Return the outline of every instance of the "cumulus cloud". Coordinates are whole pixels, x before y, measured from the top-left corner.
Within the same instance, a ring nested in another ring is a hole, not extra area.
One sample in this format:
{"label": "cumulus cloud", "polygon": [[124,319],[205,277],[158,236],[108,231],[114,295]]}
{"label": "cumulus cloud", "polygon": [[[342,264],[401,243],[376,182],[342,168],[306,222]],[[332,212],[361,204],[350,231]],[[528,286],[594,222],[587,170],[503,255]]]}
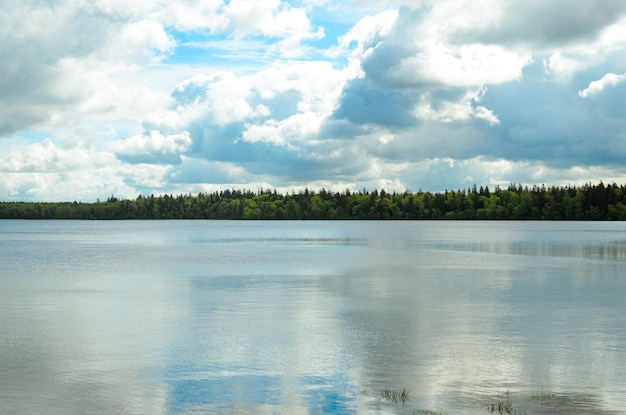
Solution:
{"label": "cumulus cloud", "polygon": [[346,34],[338,38],[338,47],[331,52],[335,54],[342,54],[348,51],[354,42],[354,50],[351,54],[353,58],[361,59],[371,53],[379,45],[383,38],[387,37],[390,33],[395,25],[398,17],[398,10],[386,10],[375,15],[368,15],[359,20]]}
{"label": "cumulus cloud", "polygon": [[[0,32],[0,57],[3,73],[0,83],[3,93],[0,97],[0,106],[12,109],[0,115],[0,134],[6,134],[61,117],[75,116],[83,102],[109,85],[109,76],[168,53],[173,44],[160,23],[148,20],[125,20],[125,16],[103,13],[107,6],[114,7],[107,2],[89,3],[59,2],[53,5],[27,0],[22,2],[3,2],[0,12],[0,23],[4,29]],[[105,80],[101,85],[91,80]]]}
{"label": "cumulus cloud", "polygon": [[[225,138],[232,144],[238,141],[250,143],[265,143],[292,148],[297,147],[300,142],[313,139],[319,130],[323,120],[330,114],[336,105],[344,80],[350,75],[343,71],[334,69],[329,63],[311,62],[272,68],[247,76],[238,76],[232,73],[220,73],[209,76],[197,76],[182,83],[171,93],[176,103],[176,111],[198,128],[192,128],[192,139],[200,146],[211,146],[217,144],[212,133],[216,129],[232,130],[232,135]],[[187,117],[183,114],[194,114]]]}
{"label": "cumulus cloud", "polygon": [[239,35],[251,33],[259,33],[265,36],[280,38],[294,38],[298,40],[310,38],[318,38],[323,36],[323,29],[314,30],[305,10],[291,6],[278,0],[269,0],[262,2],[250,0],[232,0],[224,6],[223,14],[229,18],[231,29],[235,35]]}
{"label": "cumulus cloud", "polygon": [[5,153],[0,160],[0,165],[3,172],[58,172],[88,167],[93,161],[93,154],[88,148],[78,147],[67,149],[59,148],[53,143],[51,139],[47,138],[41,142],[32,144],[22,150],[15,150]]}
{"label": "cumulus cloud", "polygon": [[143,66],[158,63],[172,54],[180,41],[174,38],[172,31],[208,30],[212,33],[228,36],[260,36],[279,40],[278,52],[291,56],[300,54],[300,42],[323,37],[323,29],[312,24],[305,10],[277,0],[262,3],[245,0],[192,3],[175,0],[159,2],[139,1],[130,3],[113,0],[102,0],[90,2],[59,1],[51,5],[32,0],[18,2],[3,1],[0,13],[0,23],[4,29],[0,32],[0,57],[3,73],[0,83],[3,93],[0,97],[0,106],[11,109],[0,113],[0,134],[8,134],[78,112],[83,102],[113,89],[114,93],[123,94],[115,85],[119,78]]}
{"label": "cumulus cloud", "polygon": [[[251,106],[247,99],[251,93],[250,88],[235,75],[229,72],[221,72],[209,76],[199,75],[178,85],[172,95],[177,102],[185,106],[185,110],[209,115],[212,123],[221,126],[234,122],[239,122],[256,115],[255,108]],[[259,115],[266,113],[263,109],[259,107]]]}
{"label": "cumulus cloud", "polygon": [[42,186],[51,186],[75,197],[187,192],[251,184],[287,189],[301,187],[415,189],[441,190],[467,184],[577,180],[581,177],[623,177],[620,166],[626,161],[626,100],[623,93],[626,65],[626,7],[622,1],[591,2],[487,0],[286,1],[214,0],[199,2],[179,0],[147,1],[102,0],[83,2],[61,0],[50,5],[34,0],[15,2],[0,0],[0,88],[0,171],[0,193],[25,198],[52,198]]}
{"label": "cumulus cloud", "polygon": [[544,59],[544,66],[547,73],[562,79],[566,79],[570,78],[577,73],[602,65],[616,65],[623,66],[626,61],[624,58],[624,52],[626,49],[626,31],[623,29],[626,24],[626,17],[623,17],[614,23],[605,27],[593,38],[583,41],[562,46],[548,52],[550,56]]}
{"label": "cumulus cloud", "polygon": [[[510,50],[496,44],[483,44],[475,42],[463,42],[453,41],[450,34],[440,28],[450,27],[451,12],[442,13],[441,9],[451,2],[443,2],[429,8],[403,8],[397,11],[386,11],[373,16],[368,16],[359,21],[349,33],[340,39],[340,45],[348,49],[353,44],[351,56],[360,62],[366,75],[375,81],[394,87],[412,87],[433,84],[447,86],[480,86],[518,80],[521,76],[522,68],[531,62],[531,55],[525,50]],[[468,17],[467,10],[463,17]]]}
{"label": "cumulus cloud", "polygon": [[[469,6],[450,1],[431,6],[407,7],[366,16],[354,25],[328,53],[334,57],[347,57],[347,63],[342,70],[320,63],[301,63],[272,68],[250,75],[221,74],[191,79],[180,85],[173,94],[181,114],[192,109],[196,116],[190,128],[194,149],[188,155],[193,174],[178,173],[180,177],[202,177],[202,170],[224,182],[261,177],[263,181],[284,184],[313,183],[329,185],[333,180],[361,185],[391,187],[414,186],[421,180],[424,185],[441,186],[446,181],[498,183],[524,173],[525,183],[540,178],[536,173],[564,163],[579,162],[587,157],[587,163],[597,163],[610,152],[586,136],[597,127],[584,107],[575,105],[563,107],[577,93],[561,83],[544,92],[545,83],[529,48],[506,44],[482,44],[474,39],[462,42],[454,35],[465,29],[480,27],[479,20],[463,20]],[[489,9],[491,2],[480,2],[486,18],[495,25],[508,15],[505,9]],[[446,14],[454,27],[440,28]],[[223,166],[236,166],[243,168],[235,175]],[[533,173],[523,169],[524,163],[535,166]],[[557,57],[553,54],[551,70],[556,71]]]}
{"label": "cumulus cloud", "polygon": [[114,154],[83,145],[72,147],[59,146],[50,139],[44,139],[43,141],[22,147],[15,143],[6,151],[0,153],[0,194],[4,195],[5,200],[67,201],[72,200],[94,201],[98,198],[114,193],[124,197],[136,197],[138,189],[149,189],[158,188],[164,184],[160,180],[169,168],[150,164],[133,166],[126,165],[117,160]]}
{"label": "cumulus cloud", "polygon": [[111,143],[110,147],[113,152],[123,159],[136,161],[158,163],[177,164],[180,160],[180,155],[184,153],[190,146],[192,142],[188,132],[184,132],[180,134],[173,134],[166,136],[162,135],[159,131],[153,130],[147,135],[142,134],[133,136],[122,140]]}
{"label": "cumulus cloud", "polygon": [[244,141],[252,143],[259,142],[271,143],[277,145],[286,146],[291,149],[296,149],[292,143],[296,143],[299,141],[314,138],[320,128],[321,120],[317,114],[310,112],[305,113],[298,113],[280,121],[270,119],[261,124],[245,124],[241,139]]}
{"label": "cumulus cloud", "polygon": [[201,2],[179,1],[170,1],[160,2],[162,6],[155,12],[158,20],[169,26],[181,31],[196,30],[208,30],[212,32],[220,32],[226,29],[229,25],[228,18],[220,12],[224,4],[223,0],[205,0]]}
{"label": "cumulus cloud", "polygon": [[608,73],[598,80],[594,81],[589,84],[587,88],[578,92],[581,97],[586,98],[589,96],[602,92],[606,87],[610,86],[614,86],[626,80],[626,73],[619,75],[612,73]]}
{"label": "cumulus cloud", "polygon": [[488,89],[484,88],[477,93],[470,91],[465,94],[464,99],[456,102],[445,101],[437,108],[430,103],[434,100],[428,94],[424,95],[415,108],[415,114],[419,119],[449,123],[459,121],[466,121],[473,118],[485,120],[491,125],[496,125],[501,122],[492,111],[478,104]]}

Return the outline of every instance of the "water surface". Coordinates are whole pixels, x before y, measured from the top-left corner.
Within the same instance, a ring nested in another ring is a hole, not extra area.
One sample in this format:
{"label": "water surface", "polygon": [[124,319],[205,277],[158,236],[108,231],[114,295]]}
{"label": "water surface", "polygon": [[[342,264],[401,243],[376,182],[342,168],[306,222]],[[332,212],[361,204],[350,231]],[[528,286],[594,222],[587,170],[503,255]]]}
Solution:
{"label": "water surface", "polygon": [[[3,412],[26,414],[198,414],[226,413],[309,414],[402,414],[428,410],[453,414],[487,413],[489,402],[511,399],[516,408],[529,414],[626,414],[626,224],[574,222],[274,222],[212,221],[0,221],[0,406]],[[404,406],[380,399],[382,389],[408,390],[410,399]]]}

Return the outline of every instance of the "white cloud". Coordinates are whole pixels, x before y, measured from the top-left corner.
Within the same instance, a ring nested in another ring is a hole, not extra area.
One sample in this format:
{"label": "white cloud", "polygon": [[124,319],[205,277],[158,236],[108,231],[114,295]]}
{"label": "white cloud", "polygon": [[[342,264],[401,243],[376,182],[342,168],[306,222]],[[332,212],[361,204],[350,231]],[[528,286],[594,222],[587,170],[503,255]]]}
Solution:
{"label": "white cloud", "polygon": [[434,108],[432,104],[432,97],[428,94],[423,95],[414,112],[417,117],[423,120],[434,121],[446,123],[461,121],[467,121],[473,118],[485,120],[491,125],[496,125],[501,122],[493,112],[483,106],[477,105],[487,90],[483,89],[477,93],[470,91],[457,101],[448,101],[439,104],[438,108]]}
{"label": "white cloud", "polygon": [[[443,40],[455,35],[460,32],[466,33],[498,25],[502,20],[507,1],[499,0],[440,0],[427,2],[429,10],[428,15],[422,25],[421,32],[431,38],[438,38]],[[413,8],[417,8],[411,1],[407,1],[406,6]]]}
{"label": "white cloud", "polygon": [[570,76],[581,69],[582,69],[581,61],[571,57],[565,56],[562,52],[558,51],[543,61],[545,71],[558,77],[565,78]]}
{"label": "white cloud", "polygon": [[[178,103],[176,110],[182,120],[181,128],[195,120],[204,124],[222,126],[233,123],[240,123],[244,125],[241,137],[243,141],[252,143],[264,142],[276,145],[292,146],[303,140],[312,139],[319,130],[324,119],[333,112],[341,93],[341,88],[351,73],[334,69],[331,64],[323,62],[308,62],[291,64],[272,68],[247,76],[238,76],[232,73],[222,72],[207,76],[199,75],[178,85],[173,94]],[[297,101],[290,110],[291,114],[283,119],[273,118],[275,114],[286,111],[280,105],[272,102],[279,96],[290,91],[297,93]]]}
{"label": "white cloud", "polygon": [[[91,169],[86,171],[29,174],[17,173],[7,174],[0,178],[0,192],[15,201],[70,201],[74,200],[79,201],[94,202],[99,198],[114,194],[119,197],[130,198],[137,197],[138,191],[134,187],[127,184],[130,176],[125,178],[112,169],[103,169],[95,170]],[[154,166],[145,166],[146,170],[154,170]]]}
{"label": "white cloud", "polygon": [[449,123],[461,121],[466,121],[472,118],[477,118],[486,120],[492,125],[497,125],[499,121],[493,112],[481,106],[474,108],[468,103],[458,102],[448,102],[441,105],[439,109],[434,109],[430,104],[426,98],[415,110],[415,115],[422,120],[435,121],[445,123]]}
{"label": "white cloud", "polygon": [[398,67],[392,69],[392,77],[398,82],[408,85],[412,83],[436,83],[451,86],[478,86],[498,84],[518,80],[522,77],[522,68],[532,62],[531,54],[527,53],[520,54],[492,45],[482,45],[476,44],[456,46],[453,47],[438,43],[423,44],[417,55],[403,59]]}
{"label": "white cloud", "polygon": [[[61,1],[52,6],[31,0],[20,2],[7,2],[0,11],[0,21],[5,30],[0,33],[2,72],[0,105],[11,108],[0,115],[0,133],[9,133],[36,125],[47,127],[52,120],[57,126],[65,119],[76,121],[76,114],[116,111],[131,99],[128,95],[137,95],[135,87],[122,88],[123,80],[136,71],[149,72],[145,69],[173,54],[179,41],[173,37],[169,29],[188,30],[208,30],[222,36],[263,36],[279,40],[276,47],[279,53],[291,56],[303,53],[300,42],[310,39],[317,39],[323,36],[323,29],[314,27],[305,10],[280,1],[260,2],[238,0],[225,4],[221,1],[200,2],[170,1],[154,2],[141,0],[131,3],[115,0],[100,0],[87,2]],[[244,112],[248,110],[224,99],[224,111]]]}
{"label": "white cloud", "polygon": [[220,125],[241,121],[254,116],[256,110],[247,100],[251,93],[249,85],[234,74],[229,72],[220,72],[210,75],[198,75],[178,85],[173,94],[180,104],[179,110],[196,117],[200,117],[208,114],[213,123]]}
{"label": "white cloud", "polygon": [[[8,133],[37,125],[46,127],[46,123],[52,121],[58,124],[62,119],[72,119],[73,123],[80,122],[85,112],[109,111],[116,107],[126,92],[116,87],[113,77],[158,59],[171,51],[174,44],[161,23],[152,20],[149,14],[140,18],[133,13],[146,13],[146,2],[120,7],[121,2],[101,1],[88,3],[63,1],[53,6],[28,0],[23,2],[7,2],[0,11],[0,20],[4,29],[0,34],[0,60],[3,74],[0,84],[3,93],[0,97],[0,105],[11,108],[11,113],[4,112],[0,116],[0,133]],[[94,96],[105,98],[95,102]],[[103,102],[109,97],[108,104]]]}
{"label": "white cloud", "polygon": [[[0,70],[0,107],[0,193],[51,199],[50,186],[71,195],[95,196],[219,189],[219,184],[259,183],[280,189],[317,184],[327,188],[353,186],[441,190],[473,180],[482,183],[553,181],[575,177],[619,177],[624,155],[624,101],[618,94],[600,93],[624,81],[626,35],[623,0],[592,2],[487,0],[395,1],[271,1],[111,0],[58,0],[52,6],[38,0],[0,1]],[[594,81],[581,88],[582,76]],[[577,173],[562,166],[580,165]]]}
{"label": "white cloud", "polygon": [[59,147],[50,139],[46,139],[41,142],[22,147],[18,146],[0,155],[0,193],[8,196],[13,200],[29,200],[46,201],[89,200],[93,201],[104,194],[115,193],[127,197],[136,196],[137,190],[127,183],[140,183],[148,177],[153,181],[155,177],[163,175],[163,168],[156,166],[144,166],[133,171],[120,163],[112,153],[104,152],[82,145],[69,148]]}
{"label": "white cloud", "polygon": [[[405,4],[394,23],[382,36],[377,33],[376,42],[367,51],[374,54],[374,46],[385,51],[379,51],[380,66],[375,62],[369,63],[371,68],[381,68],[376,77],[398,85],[408,86],[428,82],[459,86],[477,86],[498,84],[521,79],[522,69],[533,62],[533,55],[548,55],[545,66],[548,72],[563,77],[603,61],[607,55],[623,51],[626,44],[625,3],[612,0],[599,5],[595,2],[586,0],[573,5],[568,2],[556,1],[549,4],[539,1],[521,2],[496,0],[442,0],[424,5],[423,2],[393,2],[397,5]],[[356,39],[360,22],[353,28],[353,37],[345,36],[344,45]],[[370,56],[361,52],[359,58],[365,62]],[[363,26],[368,21],[369,17],[362,20]]]}
{"label": "white cloud", "polygon": [[153,130],[147,135],[137,135],[115,142],[111,143],[110,148],[116,153],[126,155],[165,154],[177,154],[185,152],[190,146],[192,142],[188,132],[164,136],[159,131]]}
{"label": "white cloud", "polygon": [[590,49],[596,49],[596,53],[610,53],[622,51],[626,48],[626,16],[616,22],[603,28],[599,34],[597,39],[590,47]]}
{"label": "white cloud", "polygon": [[7,172],[59,172],[89,167],[95,162],[103,163],[111,158],[95,153],[92,149],[81,146],[67,149],[57,147],[50,138],[46,138],[41,142],[35,143],[25,147],[18,147],[5,153],[0,156],[0,171]]}
{"label": "white cloud", "polygon": [[[532,61],[532,55],[528,50],[507,48],[496,44],[483,44],[471,40],[457,39],[452,36],[463,24],[471,26],[475,23],[461,19],[462,10],[455,10],[457,22],[455,23],[444,17],[448,13],[443,13],[452,2],[437,3],[432,9],[416,10],[402,9],[396,13],[384,12],[374,17],[367,17],[361,20],[340,43],[344,45],[357,40],[357,47],[352,56],[360,61],[367,76],[395,87],[411,87],[432,84],[447,86],[473,87],[508,82],[521,79],[522,69]],[[464,16],[469,16],[466,8]]]}
{"label": "white cloud", "polygon": [[148,189],[158,192],[166,183],[162,180],[171,167],[157,164],[140,164],[132,165],[123,163],[117,159],[113,153],[82,145],[71,147],[60,147],[50,139],[45,139],[41,142],[22,147],[14,146],[12,150],[0,153],[0,194],[6,195],[12,200],[65,201],[72,200],[91,201],[114,194],[119,197],[134,198],[139,193]]}
{"label": "white cloud", "polygon": [[[600,65],[606,61],[610,56],[622,56],[626,50],[626,18],[622,18],[616,22],[603,28],[596,37],[583,42],[579,42],[562,46],[551,52],[551,56],[545,61],[545,67],[547,72],[561,78],[566,78],[578,72],[594,66]],[[622,62],[626,63],[622,58]]]}
{"label": "white cloud", "polygon": [[261,2],[250,0],[231,0],[224,8],[223,14],[230,19],[231,29],[235,35],[242,35],[258,33],[270,37],[290,37],[294,36],[301,39],[312,37],[318,37],[319,33],[312,31],[311,23],[304,9],[295,8],[278,0],[268,0]]}
{"label": "white cloud", "polygon": [[82,2],[81,6],[90,13],[99,13],[114,16],[122,20],[136,17],[148,14],[153,10],[154,2],[149,0],[136,0],[132,2],[128,2],[127,0],[91,0],[86,2]]}
{"label": "white cloud", "polygon": [[130,22],[122,26],[121,30],[117,31],[111,38],[108,50],[104,50],[104,59],[112,59],[116,61],[138,62],[153,61],[157,61],[163,59],[165,55],[173,50],[175,44],[173,40],[166,32],[163,24],[153,20],[143,20],[135,22]]}
{"label": "white cloud", "polygon": [[291,149],[296,149],[299,141],[312,139],[319,132],[323,119],[317,114],[310,112],[306,112],[293,115],[283,120],[279,121],[271,119],[259,125],[250,124],[246,124],[245,129],[241,136],[243,140],[250,143],[261,142],[270,143],[276,145],[286,146]]}
{"label": "white cloud", "polygon": [[[364,17],[344,36],[339,39],[339,46],[334,52],[350,53],[351,63],[361,70],[354,74],[365,79],[362,86],[352,85],[344,91],[347,97],[341,109],[341,115],[354,122],[367,123],[384,122],[379,115],[385,114],[384,118],[390,123],[409,125],[415,122],[397,108],[390,114],[390,107],[413,106],[412,115],[421,120],[450,123],[475,119],[485,120],[492,126],[499,124],[500,120],[493,109],[480,105],[479,91],[487,85],[499,85],[522,80],[523,69],[534,62],[531,51],[523,47],[479,43],[469,35],[466,39],[458,34],[464,31],[481,29],[485,25],[496,24],[504,13],[498,2],[488,0],[477,2],[467,2],[458,0],[433,3],[417,9],[411,7],[385,11],[376,15]],[[359,116],[351,109],[360,106]],[[368,117],[362,116],[367,109]],[[454,93],[441,92],[455,90]]]}
{"label": "white cloud", "polygon": [[352,49],[351,55],[353,59],[361,60],[372,53],[373,49],[377,47],[383,39],[389,35],[398,17],[398,10],[387,10],[372,16],[366,16],[361,19],[344,35],[338,38],[338,48],[331,50],[331,55],[337,56],[342,55]]}
{"label": "white cloud", "polygon": [[328,115],[336,106],[343,87],[347,81],[354,76],[350,69],[335,69],[331,63],[325,62],[311,62],[304,64],[300,63],[295,65],[290,68],[285,68],[285,82],[289,82],[290,79],[296,81],[295,89],[302,93],[302,98],[298,104],[298,111],[303,112],[311,111],[324,115]]}
{"label": "white cloud", "polygon": [[227,16],[221,13],[221,9],[224,3],[223,0],[204,0],[200,2],[192,1],[171,1],[163,2],[161,8],[155,11],[157,19],[167,25],[183,31],[208,30],[214,33],[218,33],[223,31],[228,27],[229,23]]}
{"label": "white cloud", "polygon": [[231,30],[237,35],[244,35],[249,33],[258,32],[262,33],[266,30],[273,30],[269,27],[272,21],[281,4],[281,0],[267,0],[262,2],[258,2],[250,0],[231,0],[224,8],[224,13],[229,19],[231,26]]}
{"label": "white cloud", "polygon": [[589,84],[587,88],[578,92],[581,97],[586,98],[589,96],[597,94],[601,92],[608,86],[614,86],[626,80],[626,73],[620,75],[612,73],[608,73],[599,80],[593,81]]}

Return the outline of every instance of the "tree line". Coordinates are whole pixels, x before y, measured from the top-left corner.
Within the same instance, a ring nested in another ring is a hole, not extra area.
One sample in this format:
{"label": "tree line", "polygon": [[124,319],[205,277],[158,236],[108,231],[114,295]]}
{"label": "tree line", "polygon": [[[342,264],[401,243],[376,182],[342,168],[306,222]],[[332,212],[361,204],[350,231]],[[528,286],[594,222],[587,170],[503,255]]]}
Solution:
{"label": "tree line", "polygon": [[595,185],[556,187],[511,185],[507,188],[476,187],[432,193],[428,191],[389,193],[384,190],[334,192],[323,189],[318,191],[304,190],[283,194],[273,190],[224,190],[219,192],[181,195],[139,196],[133,200],[111,197],[106,200],[93,203],[71,202],[0,202],[0,219],[227,219],[304,220],[392,219],[401,220],[437,220],[446,219],[469,220],[626,220],[626,186],[614,184],[606,185],[601,182]]}

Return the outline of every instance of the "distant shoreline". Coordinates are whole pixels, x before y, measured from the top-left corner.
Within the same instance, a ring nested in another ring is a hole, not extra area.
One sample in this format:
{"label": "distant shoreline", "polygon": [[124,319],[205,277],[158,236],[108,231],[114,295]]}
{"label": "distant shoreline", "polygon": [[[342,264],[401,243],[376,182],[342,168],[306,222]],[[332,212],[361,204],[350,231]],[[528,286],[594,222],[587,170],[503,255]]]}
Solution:
{"label": "distant shoreline", "polygon": [[247,220],[558,220],[591,221],[626,220],[626,186],[614,184],[606,185],[602,183],[595,185],[557,187],[509,185],[508,189],[479,187],[434,193],[423,191],[414,192],[390,193],[381,190],[353,192],[333,192],[324,190],[314,191],[307,190],[283,194],[270,190],[249,191],[245,190],[230,190],[194,195],[138,196],[135,200],[117,198],[112,196],[103,202],[0,202],[0,219],[70,219],[93,220],[212,219]]}

